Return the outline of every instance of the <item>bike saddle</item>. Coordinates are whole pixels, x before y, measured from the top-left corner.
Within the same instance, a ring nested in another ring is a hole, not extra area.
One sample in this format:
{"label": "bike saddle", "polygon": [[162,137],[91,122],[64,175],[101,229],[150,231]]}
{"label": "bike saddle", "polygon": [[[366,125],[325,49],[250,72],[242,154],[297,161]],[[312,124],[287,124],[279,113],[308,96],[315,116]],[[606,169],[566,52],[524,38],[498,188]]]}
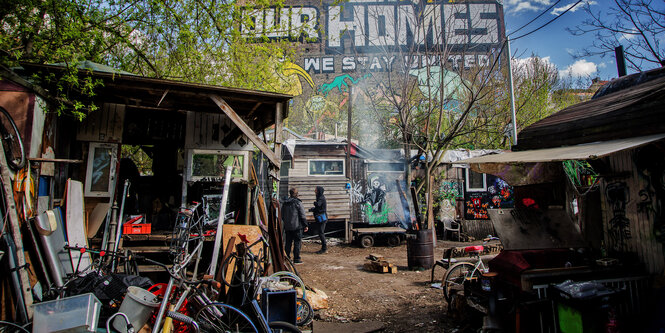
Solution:
{"label": "bike saddle", "polygon": [[484,248],[482,245],[476,245],[474,246],[469,246],[465,248],[465,252],[470,253],[478,253],[483,252]]}

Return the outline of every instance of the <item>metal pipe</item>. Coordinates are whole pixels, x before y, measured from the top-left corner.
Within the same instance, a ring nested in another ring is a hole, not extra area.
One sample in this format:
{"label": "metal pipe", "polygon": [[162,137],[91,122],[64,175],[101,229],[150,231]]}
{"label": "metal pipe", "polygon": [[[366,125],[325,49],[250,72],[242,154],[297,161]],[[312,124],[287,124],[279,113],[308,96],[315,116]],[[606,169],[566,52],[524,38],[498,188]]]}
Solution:
{"label": "metal pipe", "polygon": [[506,42],[507,47],[508,61],[509,88],[510,94],[511,113],[512,119],[512,135],[513,145],[517,145],[517,138],[516,115],[515,105],[514,86],[511,61],[510,41],[508,38]]}
{"label": "metal pipe", "polygon": [[213,249],[213,254],[210,267],[208,271],[208,275],[215,275],[217,267],[217,262],[219,258],[219,253],[221,245],[222,239],[222,233],[224,221],[227,199],[228,201],[228,196],[231,178],[232,170],[232,166],[228,165],[226,169],[225,176],[224,186],[222,195],[222,199],[220,203],[217,231],[215,238],[215,241]]}
{"label": "metal pipe", "polygon": [[152,330],[152,333],[159,333],[160,331],[161,326],[162,322],[162,319],[166,311],[166,308],[171,291],[173,289],[174,279],[175,278],[171,277],[168,284],[161,304]]}
{"label": "metal pipe", "polygon": [[[121,206],[119,214],[116,228],[115,241],[114,246],[113,253],[116,253],[118,249],[120,239],[122,232],[123,221],[124,217],[123,218],[124,211],[125,201],[129,187],[130,187],[130,183],[128,179],[126,179],[124,185],[122,201],[121,202]],[[115,272],[116,264],[116,256],[113,256],[111,268],[111,272]]]}

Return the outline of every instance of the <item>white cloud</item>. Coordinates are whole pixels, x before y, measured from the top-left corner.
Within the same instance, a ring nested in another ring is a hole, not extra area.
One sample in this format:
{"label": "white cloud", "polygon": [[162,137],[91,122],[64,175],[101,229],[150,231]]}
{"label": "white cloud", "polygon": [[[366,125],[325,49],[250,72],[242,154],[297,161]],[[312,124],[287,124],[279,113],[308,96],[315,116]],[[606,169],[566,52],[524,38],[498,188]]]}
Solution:
{"label": "white cloud", "polygon": [[566,77],[570,76],[576,78],[583,78],[588,77],[596,73],[597,73],[599,66],[592,62],[590,62],[584,59],[579,60],[560,71],[560,77]]}
{"label": "white cloud", "polygon": [[537,11],[542,9],[546,6],[550,5],[551,0],[507,0],[504,4],[504,8],[506,8],[506,11],[513,14],[520,12]]}
{"label": "white cloud", "polygon": [[[556,16],[561,14],[570,8],[576,3],[574,2],[571,3],[560,7],[555,7],[551,12],[551,14]],[[598,3],[595,1],[586,1],[584,5],[581,3],[569,10],[569,12],[575,12],[580,9],[581,9],[586,5],[594,5]]]}
{"label": "white cloud", "polygon": [[607,67],[607,63],[605,62],[603,62],[599,64],[596,66],[599,68],[605,68]]}

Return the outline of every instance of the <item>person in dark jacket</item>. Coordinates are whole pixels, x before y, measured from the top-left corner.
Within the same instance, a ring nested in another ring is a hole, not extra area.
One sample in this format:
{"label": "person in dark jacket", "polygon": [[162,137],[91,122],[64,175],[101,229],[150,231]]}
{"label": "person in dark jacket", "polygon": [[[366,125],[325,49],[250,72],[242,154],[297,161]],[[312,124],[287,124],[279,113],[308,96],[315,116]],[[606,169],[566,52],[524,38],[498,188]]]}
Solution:
{"label": "person in dark jacket", "polygon": [[291,188],[289,191],[289,197],[282,202],[282,220],[285,233],[285,249],[287,257],[290,257],[291,249],[293,246],[293,253],[294,263],[302,263],[300,254],[303,231],[305,232],[309,229],[306,220],[304,207],[301,201],[298,197],[298,192],[296,188]]}
{"label": "person in dark jacket", "polygon": [[315,224],[317,228],[315,232],[318,234],[321,244],[321,249],[315,253],[320,254],[326,253],[327,249],[325,234],[325,227],[328,220],[327,217],[327,206],[326,199],[324,195],[324,188],[321,186],[317,186],[315,190],[316,200],[314,203],[314,207],[309,210],[309,211],[313,212],[315,220]]}

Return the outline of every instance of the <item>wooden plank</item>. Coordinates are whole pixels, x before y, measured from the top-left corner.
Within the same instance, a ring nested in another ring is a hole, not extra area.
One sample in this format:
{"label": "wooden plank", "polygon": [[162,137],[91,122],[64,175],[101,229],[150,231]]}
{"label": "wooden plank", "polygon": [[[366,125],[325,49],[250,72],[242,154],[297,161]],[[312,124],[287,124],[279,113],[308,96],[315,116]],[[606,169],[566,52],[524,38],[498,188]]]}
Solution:
{"label": "wooden plank", "polygon": [[5,181],[1,182],[5,193],[5,207],[7,207],[8,219],[11,234],[15,244],[17,261],[17,267],[23,267],[18,270],[22,293],[26,309],[26,314],[29,320],[32,319],[33,313],[32,303],[33,305],[32,288],[29,280],[25,254],[18,215],[16,209],[12,186],[10,171],[7,164],[4,149],[0,149],[0,174]]}
{"label": "wooden plank", "polygon": [[274,153],[242,119],[222,98],[216,95],[209,95],[209,97],[233,122],[257,147],[270,161],[276,169],[280,168],[280,157]]}

